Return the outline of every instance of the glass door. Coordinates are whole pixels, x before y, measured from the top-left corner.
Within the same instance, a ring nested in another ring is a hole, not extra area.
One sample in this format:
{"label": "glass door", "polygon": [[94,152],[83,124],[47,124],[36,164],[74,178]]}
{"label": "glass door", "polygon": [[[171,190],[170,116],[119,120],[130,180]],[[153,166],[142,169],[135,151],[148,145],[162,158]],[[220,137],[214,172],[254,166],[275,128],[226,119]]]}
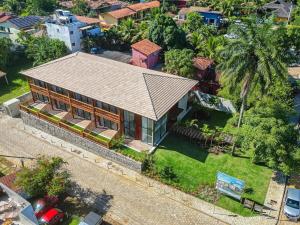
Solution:
{"label": "glass door", "polygon": [[133,138],[135,138],[135,126],[134,113],[128,112],[129,111],[124,111],[124,124],[125,136]]}

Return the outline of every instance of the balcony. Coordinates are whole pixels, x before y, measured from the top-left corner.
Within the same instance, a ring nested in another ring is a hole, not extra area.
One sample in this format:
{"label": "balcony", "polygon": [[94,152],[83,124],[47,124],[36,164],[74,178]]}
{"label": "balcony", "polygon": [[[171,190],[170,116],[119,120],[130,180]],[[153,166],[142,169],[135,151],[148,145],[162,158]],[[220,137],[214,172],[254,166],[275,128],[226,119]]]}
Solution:
{"label": "balcony", "polygon": [[40,102],[34,102],[30,101],[30,102],[23,103],[19,106],[21,110],[31,114],[49,122],[53,124],[90,140],[104,146],[108,148],[112,148],[112,141],[118,137],[119,132],[117,131],[106,129],[95,128],[93,121],[84,119],[74,118],[70,112],[60,110],[56,110],[52,109],[50,105]]}

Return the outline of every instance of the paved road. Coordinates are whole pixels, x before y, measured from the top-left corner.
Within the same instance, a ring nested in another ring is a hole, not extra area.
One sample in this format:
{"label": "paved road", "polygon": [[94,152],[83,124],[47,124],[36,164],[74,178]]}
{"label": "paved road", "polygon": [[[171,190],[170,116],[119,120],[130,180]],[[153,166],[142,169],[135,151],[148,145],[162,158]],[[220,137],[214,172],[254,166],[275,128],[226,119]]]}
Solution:
{"label": "paved road", "polygon": [[105,169],[99,167],[94,164],[40,139],[35,137],[23,130],[23,122],[19,119],[12,119],[6,116],[0,115],[0,154],[8,154],[16,156],[21,156],[33,157],[39,154],[54,155],[64,158],[68,163],[68,168],[71,172],[73,180],[79,184],[82,188],[89,188],[93,192],[99,194],[99,198],[105,196],[102,200],[107,202],[108,208],[108,214],[122,224],[126,224],[135,225],[139,224],[150,225],[171,225],[175,224],[182,225],[186,224],[191,225],[224,224],[224,223],[212,217],[183,205],[171,199],[164,197],[153,191],[145,189],[134,182],[112,173]]}

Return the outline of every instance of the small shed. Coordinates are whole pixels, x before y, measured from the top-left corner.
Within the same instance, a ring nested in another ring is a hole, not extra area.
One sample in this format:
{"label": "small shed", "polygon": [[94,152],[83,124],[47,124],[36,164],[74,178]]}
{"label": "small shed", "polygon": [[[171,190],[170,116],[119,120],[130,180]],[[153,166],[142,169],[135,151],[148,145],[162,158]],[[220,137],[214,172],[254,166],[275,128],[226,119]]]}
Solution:
{"label": "small shed", "polygon": [[0,78],[4,78],[7,84],[9,84],[8,81],[7,76],[6,78],[6,73],[5,73],[1,71],[0,72]]}
{"label": "small shed", "polygon": [[156,44],[146,39],[143,40],[138,42],[132,45],[132,55],[131,64],[134,65],[145,68],[149,68],[150,69],[155,67],[159,60],[159,54],[162,48]]}

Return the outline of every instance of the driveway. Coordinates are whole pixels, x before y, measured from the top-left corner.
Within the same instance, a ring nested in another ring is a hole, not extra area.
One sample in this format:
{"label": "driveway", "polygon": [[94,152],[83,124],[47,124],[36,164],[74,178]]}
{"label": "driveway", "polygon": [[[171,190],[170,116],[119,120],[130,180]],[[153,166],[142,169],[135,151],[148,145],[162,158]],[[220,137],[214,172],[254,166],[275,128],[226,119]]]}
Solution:
{"label": "driveway", "polygon": [[[81,157],[66,151],[62,147],[58,147],[41,139],[36,137],[24,130],[24,125],[20,119],[13,119],[5,115],[0,115],[0,154],[4,154],[16,156],[35,157],[40,154],[60,156],[68,162],[68,168],[72,175],[72,179],[84,189],[96,194],[96,196],[105,197],[99,200],[105,205],[108,215],[121,224],[126,224],[135,225],[139,224],[152,225],[168,225],[175,224],[182,225],[186,224],[191,225],[195,224],[199,225],[203,224],[224,224],[224,223],[195,209],[191,208],[169,198],[165,197],[160,194],[138,185],[138,183],[129,180],[116,174],[112,173],[108,170],[100,167],[86,160]],[[88,199],[88,195],[82,197]]]}

